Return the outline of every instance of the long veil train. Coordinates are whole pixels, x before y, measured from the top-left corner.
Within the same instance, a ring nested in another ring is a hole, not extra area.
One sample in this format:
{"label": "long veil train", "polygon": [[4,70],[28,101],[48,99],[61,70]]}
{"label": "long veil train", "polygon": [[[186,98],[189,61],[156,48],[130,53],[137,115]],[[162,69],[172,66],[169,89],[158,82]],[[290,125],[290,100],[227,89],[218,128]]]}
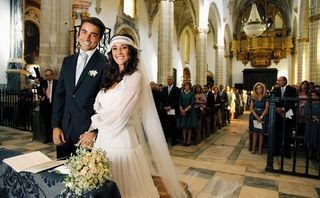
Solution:
{"label": "long veil train", "polygon": [[[167,190],[172,197],[181,198],[188,197],[181,185],[179,180],[171,157],[168,148],[158,114],[155,105],[153,97],[149,83],[150,81],[147,73],[144,67],[142,60],[140,59],[139,69],[142,74],[143,78],[142,83],[142,91],[140,103],[141,122],[137,122],[136,123],[136,127],[142,128],[138,130],[138,138],[146,153],[146,155],[149,160],[149,165],[152,173],[160,176]],[[143,125],[138,126],[139,123]]]}

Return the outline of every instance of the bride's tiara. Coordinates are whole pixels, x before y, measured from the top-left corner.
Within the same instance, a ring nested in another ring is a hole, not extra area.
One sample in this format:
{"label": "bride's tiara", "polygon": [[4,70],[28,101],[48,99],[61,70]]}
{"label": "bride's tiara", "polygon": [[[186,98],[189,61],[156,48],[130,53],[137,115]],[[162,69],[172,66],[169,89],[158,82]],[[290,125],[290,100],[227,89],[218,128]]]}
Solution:
{"label": "bride's tiara", "polygon": [[126,36],[116,36],[112,38],[112,39],[107,47],[107,52],[110,52],[111,51],[114,44],[117,43],[125,44],[130,45],[136,49],[138,49],[137,45],[136,45],[132,39]]}

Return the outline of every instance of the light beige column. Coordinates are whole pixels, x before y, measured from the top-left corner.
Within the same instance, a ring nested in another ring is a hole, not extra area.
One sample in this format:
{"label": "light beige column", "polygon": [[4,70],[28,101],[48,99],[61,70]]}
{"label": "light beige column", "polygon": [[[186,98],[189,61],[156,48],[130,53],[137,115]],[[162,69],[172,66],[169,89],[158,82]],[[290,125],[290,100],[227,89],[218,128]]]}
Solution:
{"label": "light beige column", "polygon": [[215,61],[216,59],[215,66],[215,85],[218,85],[223,84],[223,66],[224,50],[224,45],[218,45],[218,43],[215,47],[216,51],[216,56]]}
{"label": "light beige column", "polygon": [[172,55],[173,32],[174,16],[174,1],[172,0],[163,0],[159,2],[159,17],[160,15],[159,23],[158,46],[158,83],[161,83],[166,84],[166,79],[168,74],[173,74]]}
{"label": "light beige column", "polygon": [[207,72],[208,68],[207,61],[207,40],[208,28],[196,28],[197,37],[196,56],[196,77],[195,82],[198,84],[202,85],[207,84]]}
{"label": "light beige column", "polygon": [[309,49],[309,33],[308,35],[309,27],[308,12],[309,8],[308,3],[307,1],[301,1],[301,13],[299,19],[299,28],[298,45],[297,70],[296,69],[297,82],[300,82],[304,80],[308,79],[309,65],[309,57],[308,53]]}
{"label": "light beige column", "polygon": [[297,74],[297,82],[301,82],[306,79],[305,74],[306,76],[306,72],[308,72],[309,64],[309,60],[308,62],[309,57],[308,53],[309,49],[309,42],[308,38],[301,38],[299,39],[298,40],[298,52],[299,56],[298,57]]}
{"label": "light beige column", "polygon": [[233,55],[229,53],[230,54],[226,54],[225,56],[226,60],[226,84],[225,84],[222,82],[221,84],[225,86],[227,85],[231,86],[232,84],[232,61]]}
{"label": "light beige column", "polygon": [[291,84],[297,84],[296,71],[297,67],[296,69],[297,63],[297,53],[296,51],[292,51],[291,54],[292,58],[291,65],[288,69],[288,83]]}
{"label": "light beige column", "polygon": [[309,29],[309,38],[311,42],[310,41],[309,48],[309,52],[310,58],[309,56],[310,74],[310,81],[312,81],[318,83],[320,82],[320,2],[317,0],[312,0],[310,6]]}
{"label": "light beige column", "polygon": [[55,77],[59,75],[62,62],[64,57],[69,54],[70,42],[70,32],[72,29],[72,6],[71,0],[54,0],[56,1],[48,0],[41,0],[41,12],[40,39],[40,66],[42,73],[45,69],[50,68],[54,71]]}

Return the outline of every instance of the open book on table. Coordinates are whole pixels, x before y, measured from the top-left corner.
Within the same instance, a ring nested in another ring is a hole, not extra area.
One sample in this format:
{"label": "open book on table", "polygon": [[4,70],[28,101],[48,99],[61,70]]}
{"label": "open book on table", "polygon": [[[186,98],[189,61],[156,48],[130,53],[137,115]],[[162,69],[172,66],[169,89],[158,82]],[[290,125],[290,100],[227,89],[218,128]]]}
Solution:
{"label": "open book on table", "polygon": [[56,167],[64,164],[66,160],[52,160],[40,151],[37,151],[33,152],[27,153],[4,159],[3,162],[10,166],[12,168],[17,172],[25,171],[28,172],[36,173]]}

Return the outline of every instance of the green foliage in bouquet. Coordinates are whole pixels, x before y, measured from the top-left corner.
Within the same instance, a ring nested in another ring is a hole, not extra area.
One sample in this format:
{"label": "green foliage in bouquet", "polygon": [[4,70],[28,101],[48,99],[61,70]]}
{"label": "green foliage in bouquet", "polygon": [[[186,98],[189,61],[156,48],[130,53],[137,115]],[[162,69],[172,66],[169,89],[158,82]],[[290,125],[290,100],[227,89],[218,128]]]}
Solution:
{"label": "green foliage in bouquet", "polygon": [[80,195],[84,193],[98,188],[102,186],[111,175],[111,162],[108,158],[105,151],[101,149],[95,148],[90,148],[78,147],[75,155],[73,155],[67,160],[66,165],[70,172],[65,178],[64,182],[66,187],[74,193]]}

